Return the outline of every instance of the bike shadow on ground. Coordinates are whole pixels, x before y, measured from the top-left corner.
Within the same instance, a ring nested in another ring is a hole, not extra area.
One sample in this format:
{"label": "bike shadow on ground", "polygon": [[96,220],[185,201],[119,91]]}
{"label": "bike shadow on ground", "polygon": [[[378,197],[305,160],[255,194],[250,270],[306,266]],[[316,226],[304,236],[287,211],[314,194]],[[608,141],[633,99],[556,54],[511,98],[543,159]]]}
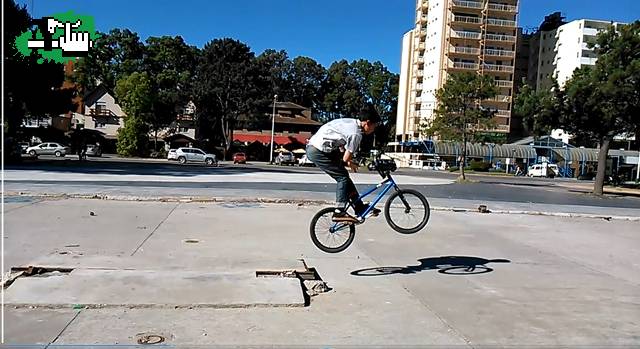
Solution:
{"label": "bike shadow on ground", "polygon": [[487,259],[479,257],[463,256],[442,256],[440,257],[432,257],[419,259],[420,265],[410,265],[402,267],[396,266],[383,266],[361,269],[353,271],[349,274],[356,276],[379,276],[397,274],[413,274],[427,270],[437,270],[439,273],[451,275],[472,275],[488,273],[493,271],[494,269],[488,266],[489,263],[509,263],[512,261],[505,259]]}

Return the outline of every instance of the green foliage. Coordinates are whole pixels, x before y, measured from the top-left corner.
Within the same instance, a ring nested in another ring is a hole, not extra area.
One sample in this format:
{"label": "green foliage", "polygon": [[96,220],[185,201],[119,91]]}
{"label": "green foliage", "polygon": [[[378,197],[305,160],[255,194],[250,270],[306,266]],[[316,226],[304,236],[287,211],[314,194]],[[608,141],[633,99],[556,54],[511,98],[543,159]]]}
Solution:
{"label": "green foliage", "polygon": [[480,161],[473,160],[469,163],[469,167],[472,171],[481,172],[485,172],[489,171],[491,167],[491,163]]}
{"label": "green foliage", "polygon": [[[466,143],[476,141],[475,136],[484,132],[494,127],[494,112],[482,106],[481,101],[496,96],[497,90],[491,77],[479,75],[474,73],[449,74],[447,82],[436,94],[438,105],[435,111],[436,116],[430,124],[423,125],[423,132],[428,135],[440,137],[440,139],[461,141],[463,145],[462,153],[463,161],[466,156]],[[464,168],[460,168],[460,177],[464,179]]]}
{"label": "green foliage", "polygon": [[131,156],[146,156],[148,145],[148,127],[146,123],[139,118],[133,117],[127,117],[124,127],[118,130],[117,141],[117,151],[119,155],[130,157]]}
{"label": "green foliage", "polygon": [[118,80],[115,92],[119,103],[126,115],[125,120],[125,127],[118,130],[117,150],[120,155],[127,156],[141,156],[146,154],[148,139],[148,123],[152,110],[153,102],[156,98],[153,91],[151,81],[146,72],[141,73],[136,72],[126,77]]}
{"label": "green foliage", "polygon": [[566,97],[562,126],[569,132],[590,140],[597,141],[600,146],[598,169],[594,186],[594,193],[601,195],[604,182],[606,158],[613,136],[627,133],[631,134],[640,130],[640,20],[616,29],[612,27],[598,35],[595,43],[591,45],[599,56],[595,67],[586,67],[576,70],[573,76],[565,85]]}
{"label": "green foliage", "polygon": [[113,29],[108,33],[99,33],[99,37],[95,42],[93,48],[89,51],[88,56],[79,60],[76,67],[75,82],[79,83],[86,91],[90,91],[97,87],[99,81],[110,90],[114,89],[118,80],[128,75],[141,70],[144,53],[144,45],[140,40],[137,34],[127,29]]}
{"label": "green foliage", "polygon": [[154,133],[170,125],[190,100],[194,81],[196,64],[199,52],[196,47],[188,46],[180,36],[173,37],[165,36],[161,37],[148,37],[143,62],[144,71],[148,73],[155,98],[152,102],[152,112],[147,121]]}
{"label": "green foliage", "polygon": [[128,118],[136,118],[145,122],[152,110],[153,101],[155,100],[155,96],[153,92],[151,80],[146,72],[136,72],[119,80],[116,86],[115,93],[119,103]]}
{"label": "green foliage", "polygon": [[559,88],[556,81],[554,79],[554,87],[553,91],[543,90],[536,92],[534,88],[528,85],[523,86],[520,90],[514,101],[513,111],[514,115],[519,117],[524,121],[526,130],[538,136],[549,135],[551,131],[559,126],[560,119],[562,111],[562,92]]}
{"label": "green foliage", "polygon": [[239,115],[244,114],[249,114],[256,111],[260,97],[258,73],[259,69],[254,59],[254,54],[248,46],[236,40],[226,38],[224,39],[216,39],[206,44],[202,52],[200,60],[196,70],[198,78],[194,85],[194,91],[198,113],[198,120],[207,138],[215,138],[214,128],[218,128],[222,137],[222,143],[228,152],[232,144],[233,128]]}

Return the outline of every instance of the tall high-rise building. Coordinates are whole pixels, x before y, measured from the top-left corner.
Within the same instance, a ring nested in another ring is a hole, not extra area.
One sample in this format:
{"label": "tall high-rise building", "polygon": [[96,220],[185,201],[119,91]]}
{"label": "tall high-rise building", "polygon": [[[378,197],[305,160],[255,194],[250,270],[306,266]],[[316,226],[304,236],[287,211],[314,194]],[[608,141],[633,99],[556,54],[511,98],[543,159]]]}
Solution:
{"label": "tall high-rise building", "polygon": [[399,101],[396,130],[396,141],[406,141],[420,138],[420,125],[425,121],[433,119],[436,106],[436,91],[445,84],[448,74],[459,72],[475,72],[493,77],[499,89],[498,95],[490,101],[483,102],[485,106],[495,109],[498,123],[495,132],[509,133],[510,125],[516,52],[518,0],[477,0],[473,1],[451,0],[417,0],[415,28],[404,35],[400,78]]}
{"label": "tall high-rise building", "polygon": [[578,68],[589,65],[595,65],[597,57],[593,49],[589,48],[589,43],[595,42],[598,33],[612,26],[617,28],[621,23],[599,20],[579,19],[558,26],[550,30],[541,30],[536,33],[534,42],[531,46],[531,61],[530,83],[538,90],[552,88],[552,78],[555,77],[561,87],[573,76],[573,72]]}

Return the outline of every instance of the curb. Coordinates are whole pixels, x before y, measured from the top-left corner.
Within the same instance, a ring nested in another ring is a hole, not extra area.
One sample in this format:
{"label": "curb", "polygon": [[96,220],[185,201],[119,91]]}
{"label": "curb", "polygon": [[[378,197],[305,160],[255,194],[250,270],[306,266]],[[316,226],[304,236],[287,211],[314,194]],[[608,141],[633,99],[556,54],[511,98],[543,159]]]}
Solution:
{"label": "curb", "polygon": [[[87,194],[32,194],[21,192],[7,192],[4,197],[13,196],[33,197],[45,200],[82,199],[104,200],[138,202],[154,202],[203,203],[254,203],[277,204],[295,204],[299,206],[306,205],[311,206],[334,205],[334,201],[321,200],[284,199],[272,198],[240,198],[218,197],[158,197],[150,196],[142,197],[138,196]],[[626,221],[640,222],[640,217],[607,215],[580,213],[539,211],[515,210],[490,210],[485,213],[480,212],[476,209],[451,207],[443,207],[435,206],[429,208],[433,211],[464,213],[491,214],[501,214],[524,215],[557,217],[570,218],[583,218]]]}

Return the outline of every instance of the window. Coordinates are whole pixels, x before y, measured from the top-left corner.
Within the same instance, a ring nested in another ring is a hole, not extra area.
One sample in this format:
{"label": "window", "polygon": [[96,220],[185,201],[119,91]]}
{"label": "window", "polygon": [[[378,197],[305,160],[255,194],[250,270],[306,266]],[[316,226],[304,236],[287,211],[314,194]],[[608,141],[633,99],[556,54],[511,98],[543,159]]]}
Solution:
{"label": "window", "polygon": [[179,127],[179,132],[188,132],[188,128],[186,127]]}
{"label": "window", "polygon": [[106,127],[106,123],[100,122],[96,122],[95,125],[96,128],[104,128]]}

